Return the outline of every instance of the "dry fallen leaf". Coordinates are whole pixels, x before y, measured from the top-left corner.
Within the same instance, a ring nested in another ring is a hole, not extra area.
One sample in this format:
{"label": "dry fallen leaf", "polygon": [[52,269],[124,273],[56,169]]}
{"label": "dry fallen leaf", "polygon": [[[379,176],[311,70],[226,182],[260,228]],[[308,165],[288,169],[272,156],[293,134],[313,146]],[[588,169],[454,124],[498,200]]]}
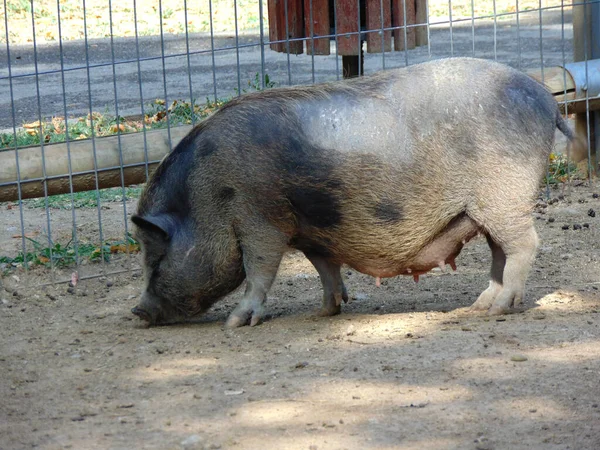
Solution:
{"label": "dry fallen leaf", "polygon": [[35,231],[27,233],[26,233],[23,235],[19,234],[11,236],[16,239],[21,239],[23,236],[27,238],[32,238],[38,235],[39,235],[39,231]]}
{"label": "dry fallen leaf", "polygon": [[39,121],[34,121],[36,122],[27,123],[23,125],[23,128],[28,129],[36,129],[41,127],[39,126],[41,126]]}
{"label": "dry fallen leaf", "polygon": [[118,127],[117,125],[113,125],[111,128],[112,132],[115,133],[118,131],[124,132],[125,130],[125,126],[122,124],[118,124]]}

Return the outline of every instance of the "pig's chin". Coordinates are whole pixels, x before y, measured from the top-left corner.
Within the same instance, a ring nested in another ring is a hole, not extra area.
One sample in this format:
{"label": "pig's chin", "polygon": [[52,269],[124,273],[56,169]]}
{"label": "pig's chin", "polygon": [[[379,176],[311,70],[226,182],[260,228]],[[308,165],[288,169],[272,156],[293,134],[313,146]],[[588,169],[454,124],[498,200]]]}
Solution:
{"label": "pig's chin", "polygon": [[166,315],[159,311],[153,314],[148,311],[139,305],[131,309],[132,313],[148,324],[148,326],[161,326],[188,322],[192,320],[192,317],[186,316],[182,314],[176,314]]}
{"label": "pig's chin", "polygon": [[220,298],[216,298],[209,301],[205,300],[196,302],[197,308],[193,311],[185,311],[171,307],[167,307],[166,310],[164,304],[159,308],[148,308],[140,304],[132,308],[131,312],[145,322],[150,326],[161,326],[177,324],[192,323],[198,322],[201,316],[217,302]]}

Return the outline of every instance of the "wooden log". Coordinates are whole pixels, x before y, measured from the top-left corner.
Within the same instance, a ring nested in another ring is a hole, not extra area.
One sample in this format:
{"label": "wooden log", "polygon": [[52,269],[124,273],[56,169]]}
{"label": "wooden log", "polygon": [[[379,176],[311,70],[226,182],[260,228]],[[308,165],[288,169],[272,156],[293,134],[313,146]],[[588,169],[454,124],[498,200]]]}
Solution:
{"label": "wooden log", "polygon": [[[48,195],[54,195],[70,192],[68,151],[70,146],[72,174],[82,173],[73,177],[73,188],[74,192],[96,189],[96,178],[92,140],[71,141],[68,148],[66,143],[44,145]],[[145,160],[144,140],[143,133],[120,135],[121,153],[119,149],[119,136],[96,138],[96,155],[99,187],[103,188],[121,186],[120,160],[122,155],[123,165],[143,164]],[[29,147],[18,149],[22,199],[44,197],[44,185],[42,180],[32,181],[43,177],[41,147]],[[0,151],[0,185],[0,202],[18,200],[18,188],[16,183],[18,179],[15,150]],[[151,130],[146,133],[147,160],[154,163],[150,169],[170,151],[167,130]],[[145,183],[145,165],[124,168],[125,185]],[[191,126],[171,127],[171,139],[173,147],[191,130]],[[101,169],[117,168],[110,170]]]}
{"label": "wooden log", "polygon": [[[336,8],[335,26],[337,34],[350,33],[354,32],[358,33],[359,29],[358,24],[359,13],[357,0],[334,0]],[[359,34],[352,35],[338,36],[338,55],[359,55]]]}
{"label": "wooden log", "polygon": [[428,44],[427,25],[428,21],[427,12],[427,0],[415,0],[415,12],[416,24],[424,24],[421,26],[416,27],[416,46],[423,46]]}
{"label": "wooden log", "polygon": [[[390,28],[392,23],[391,4],[390,0],[366,0],[366,14],[367,34],[366,38],[367,44],[367,53],[382,53],[382,47],[385,52],[391,52],[391,38],[392,34],[391,30],[382,32],[381,28]],[[383,11],[383,23],[382,20],[382,9]],[[383,48],[382,45],[382,35],[383,37]]]}
{"label": "wooden log", "polygon": [[[403,51],[405,48],[405,34],[404,25],[405,27],[404,12],[406,8],[406,29],[407,49],[413,49],[416,45],[416,32],[414,27],[408,27],[408,25],[415,25],[415,4],[414,0],[392,0],[393,16],[393,27],[402,27],[394,30],[394,49],[397,51]],[[405,2],[407,6],[403,6]]]}
{"label": "wooden log", "polygon": [[[306,42],[306,50],[307,54],[311,55],[314,46],[314,55],[330,55],[330,37],[320,38],[318,36],[326,36],[330,34],[330,25],[329,4],[329,0],[304,0],[304,12],[305,36],[309,38]],[[311,13],[312,15],[312,30],[311,27]]]}

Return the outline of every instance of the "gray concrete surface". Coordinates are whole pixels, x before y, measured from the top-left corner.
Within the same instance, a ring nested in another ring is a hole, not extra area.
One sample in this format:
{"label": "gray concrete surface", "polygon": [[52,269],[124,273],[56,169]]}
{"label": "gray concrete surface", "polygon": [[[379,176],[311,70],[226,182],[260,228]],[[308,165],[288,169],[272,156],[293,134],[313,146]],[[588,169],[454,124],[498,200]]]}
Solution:
{"label": "gray concrete surface", "polygon": [[[42,118],[57,116],[80,117],[92,110],[113,115],[117,106],[120,115],[135,115],[141,112],[141,96],[146,104],[157,98],[190,99],[190,89],[185,36],[165,36],[164,47],[165,58],[163,70],[161,42],[159,37],[139,39],[139,55],[141,59],[156,58],[142,61],[138,72],[136,41],[129,38],[115,39],[112,48],[110,39],[90,41],[88,46],[89,76],[87,71],[84,41],[65,42],[63,46],[64,86],[62,81],[59,45],[38,45],[37,54],[39,77],[35,76],[33,45],[10,47],[13,95],[11,100],[6,45],[0,52],[0,129],[9,129],[13,127],[12,104],[14,100],[15,126]],[[514,20],[497,20],[496,37],[496,59],[522,69],[555,66],[572,60],[572,22],[570,9],[564,12],[564,37],[560,10],[543,11],[541,30],[542,44],[540,50],[540,15],[538,11],[521,13],[519,28]],[[449,24],[431,26],[430,48],[423,47],[405,52],[385,53],[385,68],[403,66],[434,58],[453,56],[472,56],[494,59],[494,20],[476,20],[473,41],[471,21],[452,24],[452,46]],[[336,67],[335,45],[332,41],[332,56],[289,55],[284,54],[273,52],[265,45],[265,70],[278,85],[311,83],[323,81],[336,79],[341,68],[341,57]],[[233,35],[220,35],[214,38],[215,62],[216,93],[219,98],[235,95],[238,84],[238,69],[242,88],[261,70],[260,45],[239,48],[239,68],[236,60],[235,39]],[[192,94],[199,101],[214,97],[213,75],[210,36],[197,34],[190,37],[190,52],[203,52],[190,55]],[[365,58],[365,74],[382,69],[384,61],[381,54],[367,54]],[[259,35],[240,36],[239,45],[259,44]],[[62,96],[66,98],[66,115]],[[113,68],[112,59],[118,63]]]}

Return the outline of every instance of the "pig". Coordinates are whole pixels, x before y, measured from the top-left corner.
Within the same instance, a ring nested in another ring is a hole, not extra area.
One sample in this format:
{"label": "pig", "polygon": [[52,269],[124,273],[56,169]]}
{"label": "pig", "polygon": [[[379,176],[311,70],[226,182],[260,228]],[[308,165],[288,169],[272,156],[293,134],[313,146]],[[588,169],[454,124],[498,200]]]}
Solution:
{"label": "pig", "polygon": [[348,296],[341,273],[342,264],[378,278],[410,275],[416,279],[436,267],[453,266],[464,244],[479,235],[485,235],[492,257],[489,285],[470,308],[500,315],[521,303],[527,277],[535,257],[538,240],[531,216],[557,129],[573,141],[574,136],[560,114],[555,98],[540,84],[522,73],[500,63],[470,58],[448,58],[383,72],[360,78],[308,86],[278,88],[236,97],[192,130],[160,164],[145,186],[132,222],[142,249],[145,285],[141,301],[131,312],[153,325],[190,321],[246,281],[244,296],[227,320],[227,326],[256,325],[266,316],[265,300],[285,252],[300,250],[318,271],[324,292],[320,316],[338,315]]}

